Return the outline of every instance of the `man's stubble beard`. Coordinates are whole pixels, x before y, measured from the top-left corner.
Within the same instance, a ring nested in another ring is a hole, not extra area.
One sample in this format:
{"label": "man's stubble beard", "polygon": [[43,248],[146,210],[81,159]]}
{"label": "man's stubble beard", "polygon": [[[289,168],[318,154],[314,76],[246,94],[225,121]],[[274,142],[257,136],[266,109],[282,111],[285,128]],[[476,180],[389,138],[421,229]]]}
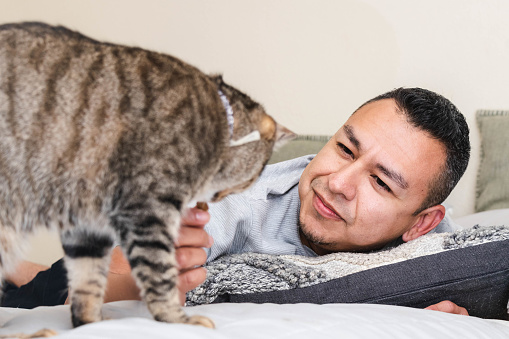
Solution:
{"label": "man's stubble beard", "polygon": [[328,242],[327,242],[322,238],[315,235],[310,232],[306,224],[302,222],[302,220],[300,216],[298,220],[298,225],[299,231],[306,240],[311,243],[318,246],[328,246],[332,244]]}

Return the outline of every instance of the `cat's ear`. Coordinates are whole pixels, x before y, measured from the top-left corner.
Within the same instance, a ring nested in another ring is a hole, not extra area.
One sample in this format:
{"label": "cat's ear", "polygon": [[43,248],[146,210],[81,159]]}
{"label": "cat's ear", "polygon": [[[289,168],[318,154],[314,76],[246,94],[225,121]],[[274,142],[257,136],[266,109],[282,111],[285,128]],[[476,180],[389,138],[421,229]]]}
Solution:
{"label": "cat's ear", "polygon": [[278,149],[288,142],[297,137],[297,134],[293,132],[279,123],[276,123],[276,130],[275,141],[274,150]]}
{"label": "cat's ear", "polygon": [[222,84],[223,86],[224,84],[223,78],[221,74],[216,74],[209,77],[218,85],[218,88],[221,88]]}
{"label": "cat's ear", "polygon": [[261,138],[266,139],[275,139],[275,149],[279,148],[289,141],[293,139],[297,136],[294,132],[276,122],[273,118],[266,114],[261,120],[259,126],[259,130]]}

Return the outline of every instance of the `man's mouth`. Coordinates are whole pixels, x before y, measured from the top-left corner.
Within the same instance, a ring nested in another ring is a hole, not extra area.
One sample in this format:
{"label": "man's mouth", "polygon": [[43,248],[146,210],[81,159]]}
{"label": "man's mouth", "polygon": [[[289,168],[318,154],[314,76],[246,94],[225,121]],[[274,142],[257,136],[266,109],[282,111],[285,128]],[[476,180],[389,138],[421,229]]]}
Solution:
{"label": "man's mouth", "polygon": [[332,206],[319,195],[315,192],[313,199],[313,206],[318,213],[323,217],[328,219],[337,220],[344,220],[333,208]]}

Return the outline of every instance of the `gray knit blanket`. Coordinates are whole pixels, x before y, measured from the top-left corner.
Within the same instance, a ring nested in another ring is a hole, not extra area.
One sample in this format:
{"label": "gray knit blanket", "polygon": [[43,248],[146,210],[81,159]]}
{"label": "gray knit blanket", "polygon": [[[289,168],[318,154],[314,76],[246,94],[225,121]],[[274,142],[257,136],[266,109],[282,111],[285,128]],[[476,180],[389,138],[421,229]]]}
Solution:
{"label": "gray knit blanket", "polygon": [[305,287],[325,282],[365,270],[437,253],[481,244],[489,242],[509,239],[509,226],[495,226],[483,227],[476,226],[472,228],[449,233],[429,234],[392,248],[368,253],[359,253],[341,252],[318,257],[307,257],[292,255],[284,255],[280,256],[252,253],[247,253],[225,256],[207,264],[208,275],[205,282],[187,295],[187,305],[209,304],[222,294],[243,294],[285,290]]}

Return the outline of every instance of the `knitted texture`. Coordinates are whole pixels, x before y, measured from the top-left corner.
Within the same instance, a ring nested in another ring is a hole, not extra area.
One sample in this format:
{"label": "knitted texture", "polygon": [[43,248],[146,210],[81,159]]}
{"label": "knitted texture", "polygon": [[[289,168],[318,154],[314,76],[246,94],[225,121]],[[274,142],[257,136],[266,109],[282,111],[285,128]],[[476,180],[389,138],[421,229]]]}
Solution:
{"label": "knitted texture", "polygon": [[441,252],[473,246],[489,242],[509,239],[509,227],[501,226],[480,227],[475,225],[473,228],[457,231],[452,233],[429,234],[393,248],[367,253],[340,252],[318,257],[308,257],[288,255],[279,256],[251,253],[246,253],[221,257],[207,265],[208,272],[206,282],[187,294],[187,305],[194,305],[211,303],[221,294],[243,294],[295,289],[325,282],[369,269]]}

